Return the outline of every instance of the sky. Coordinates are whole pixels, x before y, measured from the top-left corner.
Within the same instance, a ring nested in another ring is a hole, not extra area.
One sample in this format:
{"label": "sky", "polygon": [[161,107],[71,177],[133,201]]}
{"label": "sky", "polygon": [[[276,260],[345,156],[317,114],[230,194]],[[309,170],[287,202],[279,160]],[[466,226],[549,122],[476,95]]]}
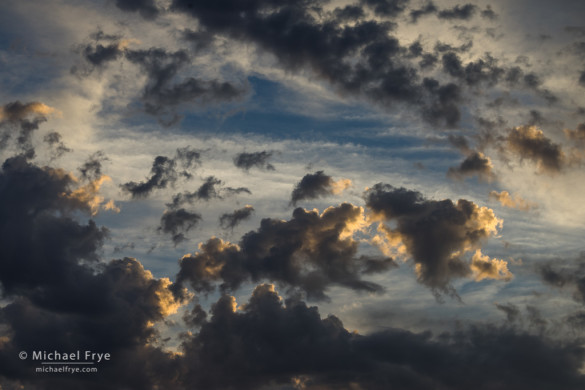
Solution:
{"label": "sky", "polygon": [[[3,0],[0,11],[0,390],[25,389],[241,389],[245,390],[578,389],[585,388],[585,170],[585,2],[569,0],[549,1],[303,0]],[[97,372],[37,372],[50,358],[34,359],[35,351],[62,354],[90,351],[111,356],[107,361],[79,360]]]}

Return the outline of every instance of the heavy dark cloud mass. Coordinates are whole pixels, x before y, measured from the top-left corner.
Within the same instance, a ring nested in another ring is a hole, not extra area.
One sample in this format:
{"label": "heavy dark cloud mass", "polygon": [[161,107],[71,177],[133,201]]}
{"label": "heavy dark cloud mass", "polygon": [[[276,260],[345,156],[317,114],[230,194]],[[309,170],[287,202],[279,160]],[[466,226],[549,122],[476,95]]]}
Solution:
{"label": "heavy dark cloud mass", "polygon": [[[347,331],[338,318],[332,315],[322,320],[316,307],[307,307],[305,303],[294,299],[283,301],[270,285],[259,285],[255,290],[249,302],[237,310],[234,298],[225,295],[213,306],[211,319],[203,321],[200,332],[184,341],[185,358],[193,369],[185,376],[186,382],[200,388],[233,389],[256,389],[267,383],[297,385],[304,389],[334,388],[339,389],[448,389],[453,390],[473,388],[482,389],[510,388],[519,389],[545,389],[558,386],[568,389],[576,389],[583,385],[583,377],[578,373],[584,353],[583,348],[550,341],[505,327],[485,326],[474,327],[435,338],[429,333],[418,334],[398,329],[393,329],[365,336]],[[215,375],[219,372],[229,372],[229,375]]]}
{"label": "heavy dark cloud mass", "polygon": [[[107,235],[107,230],[99,227],[92,221],[80,223],[73,217],[77,212],[90,213],[91,206],[75,195],[75,182],[70,174],[58,169],[38,167],[26,161],[24,156],[6,159],[0,173],[0,229],[3,238],[0,250],[0,285],[5,304],[0,310],[0,323],[2,327],[2,347],[0,351],[0,372],[3,377],[2,386],[9,386],[12,379],[39,389],[60,388],[64,389],[85,388],[89,389],[110,388],[153,388],[167,381],[155,379],[157,371],[163,372],[173,364],[169,354],[146,344],[157,335],[149,323],[161,320],[181,304],[170,294],[168,279],[155,279],[137,260],[128,258],[101,263],[98,252]],[[55,377],[34,375],[34,364],[15,359],[20,351],[45,350],[74,351],[81,348],[107,351],[119,357],[118,363],[101,366],[100,377]],[[149,374],[147,364],[154,364]]]}
{"label": "heavy dark cloud mass", "polygon": [[315,211],[308,211],[298,208],[294,210],[292,219],[288,221],[266,218],[262,220],[259,229],[246,233],[237,245],[214,238],[200,245],[198,252],[184,256],[181,261],[181,268],[176,279],[176,286],[180,287],[187,282],[198,292],[212,291],[217,283],[223,290],[233,291],[247,281],[257,282],[267,280],[280,284],[289,289],[299,289],[312,299],[326,299],[325,290],[331,285],[340,285],[357,291],[380,292],[382,287],[374,283],[362,280],[359,275],[372,267],[369,257],[356,257],[359,243],[348,236],[360,223],[362,216],[361,208],[345,203],[337,207],[330,207],[320,215]]}

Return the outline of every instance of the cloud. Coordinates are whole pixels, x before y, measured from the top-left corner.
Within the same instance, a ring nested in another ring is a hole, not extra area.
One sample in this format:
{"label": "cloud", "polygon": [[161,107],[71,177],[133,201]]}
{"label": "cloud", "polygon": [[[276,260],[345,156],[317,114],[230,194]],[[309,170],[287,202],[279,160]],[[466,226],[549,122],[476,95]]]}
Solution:
{"label": "cloud", "polygon": [[580,123],[575,130],[567,129],[563,130],[566,137],[570,140],[574,141],[577,145],[581,146],[585,146],[585,123]]}
{"label": "cloud", "polygon": [[477,151],[473,151],[464,159],[458,167],[450,167],[447,173],[447,176],[454,179],[461,179],[477,175],[480,180],[489,182],[493,180],[495,176],[493,172],[493,165],[489,157],[486,156],[482,153]]}
{"label": "cloud", "polygon": [[234,210],[232,213],[226,213],[222,214],[219,218],[220,226],[225,229],[233,229],[241,222],[251,217],[255,210],[251,205],[247,205],[243,208]]}
{"label": "cloud", "polygon": [[538,206],[535,203],[529,202],[525,200],[517,194],[512,197],[508,191],[502,191],[499,193],[496,191],[491,191],[488,198],[498,201],[501,205],[505,207],[518,209],[524,211],[528,211]]}
{"label": "cloud", "polygon": [[353,389],[386,389],[389,383],[399,389],[427,389],[431,388],[464,389],[480,385],[484,389],[508,386],[521,390],[536,389],[541,390],[558,386],[568,389],[577,389],[585,383],[579,372],[584,354],[583,348],[543,338],[508,327],[488,326],[462,327],[454,333],[445,332],[439,338],[429,332],[417,333],[391,328],[381,332],[364,335],[346,330],[340,319],[332,315],[322,319],[317,308],[295,299],[282,299],[271,285],[256,286],[248,303],[239,306],[233,297],[223,296],[212,306],[210,318],[199,321],[200,332],[187,337],[183,343],[184,360],[189,363],[184,382],[200,388],[230,388],[255,389],[269,383],[278,388],[299,388],[316,390],[326,388]]}
{"label": "cloud", "polygon": [[383,271],[389,268],[386,260],[357,256],[359,242],[351,238],[353,232],[365,226],[362,208],[346,203],[336,207],[330,207],[320,214],[316,211],[308,211],[298,208],[294,210],[292,218],[288,221],[266,218],[262,220],[259,229],[246,233],[237,245],[214,238],[200,244],[198,252],[184,256],[179,264],[181,268],[176,278],[176,283],[180,288],[187,282],[198,292],[212,291],[217,283],[223,291],[233,291],[248,281],[257,282],[263,280],[269,280],[292,290],[299,289],[307,294],[310,299],[326,299],[325,291],[331,285],[338,285],[358,291],[379,292],[383,289],[378,285],[361,279],[359,275],[365,271],[370,273],[376,265]]}
{"label": "cloud", "polygon": [[55,131],[52,131],[43,137],[43,141],[47,143],[51,147],[52,151],[52,160],[60,157],[64,154],[72,151],[72,149],[66,147],[64,143],[62,142],[62,138],[61,134]]}
{"label": "cloud", "polygon": [[23,103],[19,101],[15,101],[6,104],[0,107],[0,150],[5,149],[16,132],[16,145],[28,158],[32,159],[35,155],[35,151],[32,144],[32,136],[34,131],[38,130],[40,124],[46,121],[48,116],[52,114],[59,114],[57,110],[42,103],[36,102]]}
{"label": "cloud", "polygon": [[213,199],[222,199],[226,196],[239,195],[237,194],[244,193],[251,194],[251,192],[248,188],[242,187],[235,188],[231,187],[223,187],[223,182],[219,179],[213,176],[210,176],[205,179],[203,184],[194,192],[187,192],[179,193],[174,195],[171,203],[166,205],[170,208],[176,208],[188,203],[188,204],[192,204],[197,201],[209,201]]}
{"label": "cloud", "polygon": [[158,230],[162,232],[170,235],[175,246],[187,239],[185,235],[188,231],[195,227],[202,219],[200,214],[188,211],[183,208],[173,210],[166,210],[161,218],[161,224]]}
{"label": "cloud", "polygon": [[410,15],[412,23],[417,23],[418,19],[424,16],[431,14],[435,14],[438,10],[438,9],[433,2],[429,2],[424,6],[418,9],[412,10],[411,9]]}
{"label": "cloud", "polygon": [[473,256],[470,266],[476,281],[480,281],[486,279],[504,280],[508,281],[512,279],[513,277],[512,273],[508,270],[507,262],[499,259],[492,259],[487,256],[483,255],[478,248]]}
{"label": "cloud", "polygon": [[157,8],[154,0],[116,0],[116,6],[120,9],[127,12],[139,12],[141,16],[146,19],[151,20],[155,18],[159,15],[159,9]]}
{"label": "cloud", "polygon": [[205,80],[189,77],[177,83],[177,73],[191,62],[191,58],[185,50],[169,52],[161,48],[152,48],[147,50],[126,50],[126,59],[139,66],[147,73],[149,80],[144,90],[142,98],[146,112],[153,115],[173,114],[174,118],[165,124],[169,125],[174,124],[179,118],[171,110],[181,104],[198,102],[201,106],[219,102],[227,102],[242,99],[248,92],[248,86],[236,86],[229,82],[214,80]]}
{"label": "cloud", "polygon": [[274,166],[267,161],[272,157],[273,152],[261,151],[262,152],[244,153],[240,153],[234,157],[234,165],[239,168],[243,169],[247,171],[253,167],[261,169],[270,170],[275,170]]}
{"label": "cloud", "polygon": [[571,289],[573,293],[573,298],[578,301],[585,304],[585,253],[581,253],[574,261],[564,261],[548,262],[538,266],[538,270],[543,281],[548,284],[559,288],[563,288],[567,287]]}
{"label": "cloud", "polygon": [[[0,323],[4,336],[0,353],[0,371],[3,387],[11,382],[8,378],[18,378],[17,386],[44,389],[57,387],[62,389],[83,388],[151,388],[162,385],[169,389],[172,378],[161,376],[172,372],[173,360],[170,354],[151,344],[158,337],[152,325],[175,312],[184,302],[177,300],[168,288],[171,283],[167,278],[157,279],[135,259],[128,258],[106,262],[100,261],[99,252],[108,234],[105,228],[98,227],[94,221],[80,222],[92,209],[91,199],[80,195],[72,175],[60,169],[36,166],[21,155],[4,160],[0,173],[0,230],[2,237],[0,272],[0,287],[4,303],[0,309]],[[47,350],[74,351],[80,348],[109,353],[115,357],[109,365],[101,366],[99,377],[88,380],[78,376],[62,377],[50,377],[34,374],[35,362],[14,360],[19,351]]]}
{"label": "cloud", "polygon": [[88,205],[90,208],[92,217],[96,215],[100,209],[106,210],[110,210],[118,213],[120,210],[114,203],[112,199],[105,203],[105,198],[99,194],[99,191],[104,182],[112,181],[110,177],[104,175],[89,182],[89,183],[74,190],[70,193],[63,195],[72,199],[76,199],[80,202]]}
{"label": "cloud", "polygon": [[[468,252],[479,249],[482,243],[495,234],[503,222],[496,217],[491,209],[481,207],[462,198],[455,203],[448,199],[439,201],[425,199],[419,192],[394,187],[387,184],[379,183],[365,192],[366,207],[371,211],[373,219],[383,221],[379,226],[380,235],[373,241],[383,249],[394,250],[400,255],[408,254],[414,261],[419,282],[431,288],[437,297],[444,293],[455,295],[456,293],[450,283],[453,278],[468,277],[480,271],[480,261],[487,264],[485,259],[478,257],[470,263],[463,256]],[[493,259],[489,264],[498,269],[503,269],[504,264]],[[494,272],[485,275],[495,276]]]}
{"label": "cloud", "polygon": [[165,156],[157,156],[153,162],[149,178],[142,182],[135,182],[131,181],[121,185],[121,188],[131,194],[132,198],[147,198],[153,190],[167,188],[167,186],[174,183],[177,179],[177,173],[175,169],[176,165],[175,161]]}
{"label": "cloud", "polygon": [[[120,187],[131,194],[133,198],[145,198],[149,196],[151,192],[157,189],[163,189],[173,185],[177,180],[180,175],[188,179],[192,177],[191,173],[186,170],[179,172],[177,169],[177,163],[180,163],[183,168],[188,169],[198,166],[201,162],[200,157],[200,153],[189,146],[177,149],[175,157],[171,158],[164,156],[158,156],[154,159],[150,173],[150,177],[142,182],[127,182]],[[96,166],[95,161],[92,161],[90,167]]]}
{"label": "cloud", "polygon": [[295,186],[292,192],[290,204],[294,206],[301,200],[309,200],[336,194],[340,193],[352,185],[351,181],[348,179],[341,179],[338,181],[334,181],[331,176],[326,175],[323,171],[318,171],[314,173],[305,175]]}
{"label": "cloud", "polygon": [[[182,12],[195,18],[206,31],[256,45],[259,50],[273,54],[285,70],[302,72],[308,69],[319,77],[328,82],[341,94],[365,97],[376,105],[386,108],[398,104],[407,104],[423,111],[434,110],[436,115],[425,114],[423,119],[430,119],[435,123],[452,127],[457,125],[460,115],[456,99],[445,97],[446,92],[437,80],[421,77],[417,67],[411,63],[411,53],[391,34],[394,24],[387,22],[371,20],[357,22],[353,25],[341,24],[336,12],[317,18],[314,12],[321,8],[319,2],[290,2],[274,8],[270,1],[265,0],[248,3],[229,2],[221,6],[195,3],[185,0],[174,0],[171,9],[176,12]],[[405,10],[406,1],[376,1],[364,0],[362,4],[374,10],[376,14],[391,17],[398,15]],[[439,113],[440,108],[449,110],[449,115]],[[464,7],[453,12],[464,12],[468,9]],[[433,88],[429,88],[427,80],[433,84]],[[427,55],[426,64],[430,63]]]}
{"label": "cloud", "polygon": [[84,162],[82,166],[78,168],[82,178],[88,180],[95,180],[102,176],[102,163],[109,160],[102,151],[97,151],[88,157],[88,159]]}
{"label": "cloud", "polygon": [[477,6],[468,3],[464,5],[457,5],[450,9],[442,10],[438,12],[438,16],[440,19],[453,20],[467,20],[471,19],[477,10]]}
{"label": "cloud", "polygon": [[388,17],[395,17],[402,13],[405,9],[410,0],[360,0],[360,3],[367,6],[372,9],[376,15]]}
{"label": "cloud", "polygon": [[505,139],[505,148],[510,152],[518,156],[522,159],[528,159],[536,163],[539,171],[549,173],[557,173],[565,166],[566,162],[565,156],[560,145],[554,143],[548,138],[544,134],[541,130],[534,126],[519,126],[510,130]]}

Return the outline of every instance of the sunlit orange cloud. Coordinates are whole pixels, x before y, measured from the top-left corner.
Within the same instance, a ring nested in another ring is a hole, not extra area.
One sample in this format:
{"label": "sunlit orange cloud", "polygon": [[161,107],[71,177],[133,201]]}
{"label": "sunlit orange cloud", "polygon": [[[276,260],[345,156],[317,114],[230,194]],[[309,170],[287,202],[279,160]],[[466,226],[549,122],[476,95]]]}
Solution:
{"label": "sunlit orange cloud", "polygon": [[471,269],[475,277],[476,282],[485,279],[506,280],[510,280],[514,277],[508,268],[508,264],[505,260],[497,259],[492,259],[488,256],[482,254],[480,249],[477,249],[472,258],[471,265]]}
{"label": "sunlit orange cloud", "polygon": [[502,206],[510,208],[518,209],[523,211],[527,211],[537,207],[537,204],[525,200],[517,194],[512,196],[508,191],[503,191],[499,193],[496,191],[491,191],[488,198],[498,201]]}
{"label": "sunlit orange cloud", "polygon": [[158,299],[158,304],[161,314],[165,317],[177,313],[178,309],[186,303],[176,299],[172,293],[169,289],[169,287],[172,283],[168,278],[164,277],[164,278],[159,279],[159,287],[155,292],[155,294]]}
{"label": "sunlit orange cloud", "polygon": [[337,181],[332,181],[331,185],[332,191],[332,193],[336,195],[341,193],[348,188],[352,186],[352,181],[349,179],[341,179]]}
{"label": "sunlit orange cloud", "polygon": [[141,41],[137,39],[131,38],[129,39],[123,39],[118,42],[118,50],[124,50],[131,44],[141,44]]}
{"label": "sunlit orange cloud", "polygon": [[30,115],[38,115],[47,116],[53,114],[59,116],[61,115],[61,112],[52,107],[40,102],[30,102],[32,103],[20,104],[16,107],[12,107],[9,111],[6,106],[0,107],[0,121],[14,121],[25,118]]}
{"label": "sunlit orange cloud", "polygon": [[[100,189],[104,182],[111,181],[110,177],[106,175],[102,175],[102,176],[81,187],[76,189],[70,193],[63,195],[69,199],[72,199],[88,205],[91,211],[92,216],[97,214],[100,209],[113,211],[117,213],[121,210],[114,204],[113,200],[110,200],[104,204],[105,200],[104,197],[99,194]],[[72,175],[71,177],[76,181],[76,180]]]}

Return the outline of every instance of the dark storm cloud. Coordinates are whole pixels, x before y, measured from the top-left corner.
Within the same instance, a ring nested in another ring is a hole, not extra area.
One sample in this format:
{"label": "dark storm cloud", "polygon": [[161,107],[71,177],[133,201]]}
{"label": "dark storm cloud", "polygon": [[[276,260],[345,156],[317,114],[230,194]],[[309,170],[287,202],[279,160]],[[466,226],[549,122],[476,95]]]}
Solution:
{"label": "dark storm cloud", "polygon": [[205,80],[189,77],[181,81],[176,81],[178,72],[193,61],[185,50],[170,52],[160,48],[152,48],[148,50],[126,50],[126,56],[127,60],[139,66],[147,73],[149,80],[144,90],[143,99],[146,112],[154,115],[165,114],[169,109],[184,103],[198,103],[204,105],[219,102],[225,102],[240,99],[247,93],[247,86],[236,86],[229,82],[224,82],[216,80]]}
{"label": "dark storm cloud", "polygon": [[222,290],[234,290],[247,281],[257,282],[266,279],[282,285],[289,289],[301,289],[312,299],[326,299],[325,291],[331,285],[337,285],[359,291],[380,292],[382,287],[374,283],[362,280],[359,276],[363,270],[372,270],[377,260],[378,269],[387,269],[383,260],[361,257],[356,257],[359,242],[346,235],[354,230],[363,217],[361,208],[345,203],[337,207],[330,207],[320,215],[315,211],[308,211],[298,208],[294,210],[292,219],[288,221],[267,218],[262,220],[259,229],[246,233],[237,245],[213,238],[200,245],[199,251],[183,257],[180,264],[181,268],[176,278],[176,286],[181,287],[187,282],[198,292],[212,291],[215,285],[219,283]]}
{"label": "dark storm cloud", "polygon": [[154,189],[163,189],[173,185],[177,180],[179,175],[189,179],[193,176],[188,170],[178,172],[177,167],[178,163],[185,169],[193,168],[201,164],[201,153],[188,146],[182,148],[178,148],[174,157],[170,158],[165,156],[157,156],[154,160],[151,168],[150,177],[141,182],[129,182],[121,185],[121,188],[131,194],[133,198],[147,198]]}
{"label": "dark storm cloud", "polygon": [[[432,289],[437,296],[443,293],[456,294],[450,283],[451,279],[469,276],[478,271],[475,267],[481,264],[476,260],[477,252],[471,264],[463,258],[464,253],[472,248],[476,249],[495,232],[500,222],[490,209],[479,207],[472,202],[462,199],[454,203],[450,200],[427,200],[418,192],[379,183],[366,191],[365,195],[366,205],[377,217],[390,224],[380,226],[389,243],[399,239],[416,264],[418,280]],[[493,266],[488,260],[484,265]],[[497,271],[494,278],[500,278]],[[502,270],[504,276],[506,270]]]}
{"label": "dark storm cloud", "polygon": [[464,5],[457,5],[450,9],[445,9],[438,12],[438,16],[440,19],[453,20],[467,20],[471,19],[477,10],[477,6],[470,4],[466,4]]}
{"label": "dark storm cloud", "polygon": [[[2,296],[6,302],[0,309],[0,325],[3,330],[3,344],[0,350],[0,374],[6,378],[14,379],[16,387],[45,389],[106,388],[153,389],[160,385],[169,388],[170,381],[160,374],[173,372],[173,361],[170,355],[148,344],[156,339],[156,333],[150,324],[163,319],[179,305],[168,289],[170,280],[156,279],[135,259],[112,260],[106,263],[99,261],[98,253],[107,235],[106,229],[98,227],[93,221],[79,222],[79,216],[91,212],[91,206],[75,196],[75,179],[61,169],[36,167],[21,156],[6,159],[0,172],[0,229],[3,244],[0,248],[0,284]],[[47,376],[34,374],[34,362],[15,359],[20,351],[46,350],[74,351],[80,349],[111,353],[114,358],[111,364],[100,366],[100,375],[89,378],[78,376]]]}
{"label": "dark storm cloud", "polygon": [[261,169],[270,170],[275,170],[274,166],[267,161],[272,157],[273,153],[265,151],[257,152],[248,153],[244,152],[239,154],[234,157],[234,163],[236,167],[241,168],[247,171],[254,167]]}
{"label": "dark storm cloud", "polygon": [[0,107],[0,150],[6,148],[13,137],[15,138],[17,148],[28,158],[34,158],[35,151],[32,145],[32,137],[34,132],[38,129],[40,124],[47,121],[47,116],[56,110],[40,102],[35,102],[23,103],[19,101],[15,101],[6,104]]}
{"label": "dark storm cloud", "polygon": [[196,226],[200,222],[201,218],[200,214],[188,211],[183,208],[172,210],[166,210],[161,219],[161,224],[159,228],[159,231],[170,235],[175,246],[187,239],[185,235],[190,230]]}
{"label": "dark storm cloud", "polygon": [[214,176],[210,176],[205,179],[203,184],[194,192],[187,192],[179,193],[174,195],[171,203],[166,205],[171,209],[175,209],[185,204],[192,204],[197,201],[209,201],[213,199],[222,199],[226,196],[236,195],[242,193],[252,194],[248,188],[242,187],[235,188],[231,187],[223,187],[224,182]]}
{"label": "dark storm cloud", "polygon": [[290,204],[294,206],[301,200],[308,200],[315,199],[338,193],[351,185],[350,181],[346,179],[342,179],[337,182],[333,180],[331,176],[326,175],[323,171],[318,171],[314,173],[305,175],[295,186],[292,192]]}
{"label": "dark storm cloud", "polygon": [[527,159],[533,161],[541,172],[557,173],[565,166],[567,162],[561,146],[545,136],[543,132],[534,126],[520,126],[510,130],[505,139],[505,143],[503,147],[509,152],[517,156],[522,160]]}
{"label": "dark storm cloud", "polygon": [[50,147],[52,156],[53,159],[61,157],[63,154],[73,151],[69,148],[62,142],[62,137],[60,133],[53,131],[44,136],[43,141],[47,143]]}
{"label": "dark storm cloud", "polygon": [[464,159],[458,167],[450,167],[447,173],[448,177],[456,179],[462,179],[469,177],[477,176],[480,180],[489,181],[493,180],[494,176],[491,160],[481,152],[473,151]]}
{"label": "dark storm cloud", "polygon": [[164,156],[157,156],[153,162],[149,178],[142,182],[128,182],[121,185],[121,188],[131,194],[133,198],[147,198],[153,190],[166,188],[169,184],[173,184],[177,179],[176,164],[174,160]]}
{"label": "dark storm cloud", "polygon": [[309,307],[302,301],[291,299],[283,301],[269,284],[256,287],[249,302],[236,309],[234,297],[223,296],[212,306],[210,319],[199,319],[200,332],[186,338],[183,344],[185,361],[189,362],[191,369],[186,372],[184,381],[197,388],[230,389],[258,389],[269,383],[279,388],[299,388],[316,390],[321,389],[370,389],[379,390],[393,388],[405,390],[424,389],[441,389],[460,390],[474,388],[485,390],[505,387],[523,390],[542,390],[559,387],[572,390],[580,389],[584,383],[583,376],[579,373],[585,353],[581,346],[567,345],[515,330],[509,327],[484,326],[464,327],[453,333],[444,333],[438,338],[427,332],[418,334],[394,328],[365,336],[347,331],[340,320],[332,315],[322,319],[316,307]]}
{"label": "dark storm cloud", "polygon": [[236,209],[231,213],[225,213],[220,216],[219,219],[220,226],[225,229],[233,229],[241,222],[251,217],[255,210],[252,206],[248,205],[240,209]]}

